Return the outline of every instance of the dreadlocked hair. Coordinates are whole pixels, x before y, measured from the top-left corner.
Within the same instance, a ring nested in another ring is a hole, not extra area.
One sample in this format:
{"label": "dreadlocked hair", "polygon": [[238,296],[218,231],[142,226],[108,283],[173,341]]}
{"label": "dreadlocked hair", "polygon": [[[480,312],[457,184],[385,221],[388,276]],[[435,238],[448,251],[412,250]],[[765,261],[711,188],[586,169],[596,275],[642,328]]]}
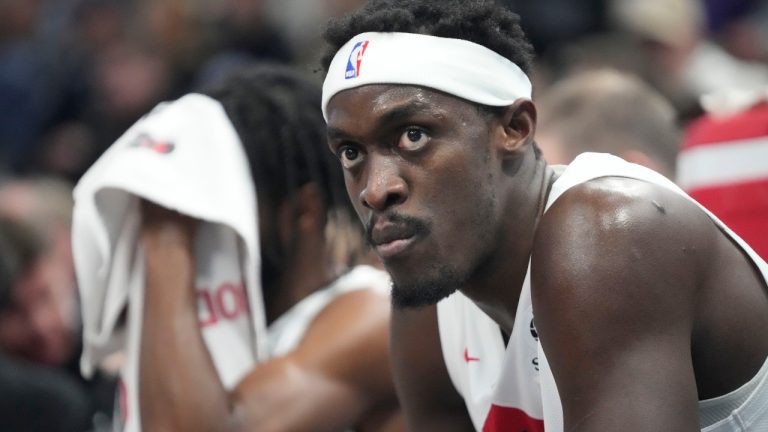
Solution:
{"label": "dreadlocked hair", "polygon": [[361,225],[347,196],[343,175],[337,160],[326,147],[326,127],[321,111],[321,93],[318,87],[290,68],[278,65],[264,64],[236,71],[219,85],[203,92],[221,103],[239,135],[248,160],[260,202],[279,203],[287,199],[296,200],[298,188],[309,183],[316,184],[327,215],[325,233],[335,265],[341,270],[351,267],[364,254],[364,238]]}
{"label": "dreadlocked hair", "polygon": [[490,0],[371,0],[364,7],[349,15],[330,21],[323,36],[330,46],[322,60],[323,67],[327,70],[336,52],[355,35],[366,32],[392,32],[413,33],[466,40],[476,43],[494,51],[519,66],[526,74],[530,73],[533,57],[533,47],[527,40],[521,27],[518,15]]}

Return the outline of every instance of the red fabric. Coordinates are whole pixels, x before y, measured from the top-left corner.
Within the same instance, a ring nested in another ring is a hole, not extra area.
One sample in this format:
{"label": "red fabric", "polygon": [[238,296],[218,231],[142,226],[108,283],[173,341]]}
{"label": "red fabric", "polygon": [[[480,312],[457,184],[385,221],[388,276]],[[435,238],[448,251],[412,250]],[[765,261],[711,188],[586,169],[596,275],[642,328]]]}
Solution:
{"label": "red fabric", "polygon": [[704,188],[689,191],[690,195],[720,218],[723,222],[751,246],[764,260],[768,261],[768,178],[757,181]]}
{"label": "red fabric", "polygon": [[688,127],[682,149],[684,151],[691,148],[709,145],[726,145],[743,140],[764,136],[768,136],[768,103],[761,103],[743,112],[727,117],[717,117],[710,115],[706,115],[695,121]]}
{"label": "red fabric", "polygon": [[[768,261],[768,177],[751,181],[696,188],[690,188],[686,191],[696,200],[711,211],[744,240],[764,259]],[[704,146],[722,146],[725,150],[730,145],[742,140],[768,136],[768,103],[760,103],[747,110],[726,118],[719,118],[708,115],[696,121],[687,129],[682,152]],[[718,166],[702,167],[714,173],[718,172]]]}
{"label": "red fabric", "polygon": [[522,410],[515,408],[492,405],[490,411],[483,427],[483,432],[544,432],[544,424],[543,420],[536,419],[529,416]]}

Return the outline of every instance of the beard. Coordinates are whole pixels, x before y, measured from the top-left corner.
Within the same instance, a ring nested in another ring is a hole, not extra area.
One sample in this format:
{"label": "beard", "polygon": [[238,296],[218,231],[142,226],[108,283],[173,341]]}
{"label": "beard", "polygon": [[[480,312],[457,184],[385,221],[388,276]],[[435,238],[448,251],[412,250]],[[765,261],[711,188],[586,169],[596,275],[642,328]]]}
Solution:
{"label": "beard", "polygon": [[[396,280],[394,272],[388,270],[393,280],[391,297],[394,308],[415,308],[431,304],[455,291],[457,285],[451,284],[452,288],[445,288],[444,282],[453,278],[456,272],[449,268],[442,266],[436,266],[428,273],[439,275],[435,281],[434,278],[414,281],[403,283]],[[432,228],[428,223],[413,217],[402,215],[391,211],[370,221],[365,227],[365,237],[368,244],[373,247],[372,229],[378,218],[384,218],[390,222],[404,227],[415,236],[426,236],[430,234]]]}
{"label": "beard", "polygon": [[[475,234],[480,247],[473,259],[468,256],[459,264],[441,261],[426,264],[416,277],[412,273],[404,278],[397,278],[394,272],[389,271],[393,281],[391,296],[393,309],[417,308],[432,305],[449,296],[459,289],[465,286],[477,275],[488,271],[487,265],[491,262],[495,251],[499,246],[498,242],[502,237],[494,230],[487,229],[487,222],[493,220],[493,216],[496,212],[497,201],[494,195],[490,198],[477,206],[478,210],[472,221],[468,226],[473,227],[480,227]],[[430,232],[429,225],[424,224],[424,230],[419,232]]]}
{"label": "beard", "polygon": [[440,265],[431,267],[426,273],[435,275],[418,280],[410,281],[406,283],[400,283],[393,278],[391,298],[393,308],[397,309],[420,308],[426,306],[435,304],[444,298],[452,294],[467,281],[468,275],[461,275],[459,271],[446,265]]}

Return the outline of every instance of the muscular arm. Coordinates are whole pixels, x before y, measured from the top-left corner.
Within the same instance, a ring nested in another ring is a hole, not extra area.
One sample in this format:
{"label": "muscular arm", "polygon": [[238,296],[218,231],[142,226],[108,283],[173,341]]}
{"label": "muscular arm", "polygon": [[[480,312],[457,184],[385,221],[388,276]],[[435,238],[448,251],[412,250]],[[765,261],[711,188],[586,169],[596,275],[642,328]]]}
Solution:
{"label": "muscular arm", "polygon": [[393,367],[398,393],[409,431],[434,431],[457,432],[474,430],[463,400],[454,387],[451,381],[443,359],[437,325],[436,306],[413,310],[393,310],[392,315],[391,330]]}
{"label": "muscular arm", "polygon": [[224,431],[255,430],[264,431],[341,430],[354,424],[378,406],[392,406],[396,403],[390,377],[388,357],[388,337],[389,306],[387,297],[366,290],[348,294],[336,300],[317,317],[299,347],[290,354],[259,365],[229,393],[222,386],[199,329],[193,285],[194,259],[191,245],[195,223],[166,210],[148,204],[145,209],[142,243],[146,257],[146,288],[140,364],[140,403],[143,429],[149,431]]}
{"label": "muscular arm", "polygon": [[649,431],[654,430],[699,431],[696,384],[691,356],[691,334],[694,323],[696,286],[704,250],[700,227],[705,223],[690,204],[668,192],[638,181],[623,179],[602,179],[577,187],[563,195],[542,220],[536,238],[532,261],[532,290],[537,329],[556,381],[563,406],[565,431]]}

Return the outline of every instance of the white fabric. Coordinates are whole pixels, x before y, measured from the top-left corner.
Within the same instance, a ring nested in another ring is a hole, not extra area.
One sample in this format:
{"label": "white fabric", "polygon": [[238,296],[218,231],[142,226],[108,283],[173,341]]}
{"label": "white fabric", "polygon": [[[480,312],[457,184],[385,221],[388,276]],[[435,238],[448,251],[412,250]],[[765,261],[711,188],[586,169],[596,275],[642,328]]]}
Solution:
{"label": "white fabric", "polygon": [[297,348],[310,325],[314,320],[326,307],[340,296],[355,291],[363,289],[371,289],[383,295],[388,295],[390,284],[389,275],[385,272],[369,266],[358,266],[332,283],[327,287],[317,291],[303,299],[268,326],[268,349],[271,357],[283,356]]}
{"label": "white fabric", "polygon": [[[700,422],[703,429],[709,432],[726,432],[734,430],[734,427],[762,427],[764,431],[768,430],[768,410],[766,406],[768,402],[768,386],[765,382],[768,378],[768,361],[766,361],[756,375],[748,382],[739,388],[727,394],[700,402]],[[756,402],[748,402],[750,398]],[[740,420],[745,425],[739,425]],[[757,429],[747,429],[752,431]]]}
{"label": "white fabric", "polygon": [[735,141],[729,141],[723,145],[709,145],[695,146],[680,153],[677,163],[678,167],[678,182],[681,187],[690,191],[703,188],[730,185],[735,183],[757,181],[768,178],[768,135]]}
{"label": "white fabric", "polygon": [[[748,61],[734,57],[719,45],[704,39],[694,47],[681,71],[682,78],[690,90],[696,95],[729,94],[743,94],[735,99],[730,97],[711,100],[707,98],[700,99],[705,108],[712,113],[726,115],[747,101],[737,102],[744,95],[752,92],[756,93],[768,86],[768,65],[762,62]],[[717,107],[713,106],[711,102],[722,102],[723,106]]]}
{"label": "white fabric", "polygon": [[409,33],[387,33],[370,32],[357,35],[340,48],[331,62],[323,85],[322,110],[327,122],[327,104],[334,95],[344,90],[370,84],[401,84],[428,87],[480,104],[492,106],[508,106],[521,97],[531,99],[532,85],[527,76],[516,64],[484,46],[465,40]]}
{"label": "white fabric", "polygon": [[768,82],[758,87],[738,88],[731,88],[713,91],[700,97],[700,102],[705,111],[716,116],[725,117],[738,114],[739,112],[748,110],[751,107],[759,103],[768,101]]}
{"label": "white fabric", "polygon": [[[80,367],[88,377],[106,356],[125,347],[126,361],[122,374],[121,399],[128,416],[124,431],[139,431],[139,420],[137,392],[138,367],[143,301],[143,255],[137,241],[140,226],[139,197],[204,221],[195,237],[196,281],[200,311],[204,338],[224,385],[230,387],[258,361],[266,357],[266,324],[260,282],[260,260],[256,196],[248,164],[237,134],[220,104],[207,96],[191,94],[170,103],[162,103],[122,135],[87,172],[76,187],[73,221],[73,251],[83,311],[83,352]],[[117,322],[128,304],[127,325]]]}
{"label": "white fabric", "polygon": [[[516,314],[515,322],[506,349],[500,327],[468,298],[459,291],[438,303],[438,319],[442,350],[448,371],[457,389],[464,399],[474,426],[479,431],[483,429],[493,404],[502,407],[513,407],[523,411],[527,416],[541,420],[543,416],[539,378],[539,363],[537,349],[537,335],[532,327],[533,317],[529,290],[523,290]],[[509,383],[508,387],[495,385],[497,383]],[[525,286],[529,285],[529,275],[526,275]]]}
{"label": "white fabric", "polygon": [[[464,398],[476,429],[488,432],[507,430],[515,425],[502,423],[494,428],[483,428],[492,409],[516,408],[535,420],[542,420],[548,432],[563,431],[562,409],[554,378],[541,346],[532,332],[529,336],[526,332],[532,330],[532,306],[530,300],[530,265],[521,293],[511,337],[505,350],[500,334],[500,328],[470,300],[458,292],[438,304],[438,319],[445,362],[450,375],[459,392]],[[696,203],[673,183],[658,173],[607,154],[586,153],[577,157],[553,184],[545,209],[549,209],[558,197],[570,188],[593,179],[608,176],[635,178],[667,188]],[[749,383],[738,391],[723,397],[745,400],[739,407],[711,426],[703,428],[703,432],[768,431],[768,375],[763,372],[756,377],[758,384]],[[768,265],[748,245],[703,207],[697,204],[717,225],[743,249],[768,283]],[[478,357],[480,361],[467,361],[461,351],[467,348],[472,357]],[[700,401],[700,411],[705,417],[709,401]],[[744,389],[752,393],[744,399]],[[541,429],[533,427],[527,430],[533,432]]]}

